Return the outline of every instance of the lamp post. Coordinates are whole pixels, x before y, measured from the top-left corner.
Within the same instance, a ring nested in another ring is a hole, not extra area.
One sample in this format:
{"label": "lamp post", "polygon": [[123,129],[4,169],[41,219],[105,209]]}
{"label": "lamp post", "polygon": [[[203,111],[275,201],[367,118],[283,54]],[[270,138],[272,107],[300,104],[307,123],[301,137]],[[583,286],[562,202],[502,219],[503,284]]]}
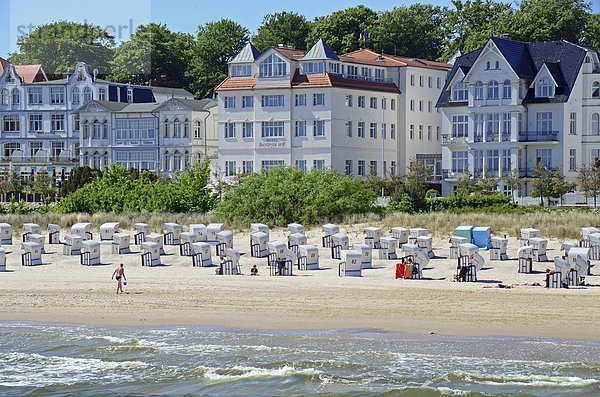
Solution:
{"label": "lamp post", "polygon": [[381,108],[382,106],[382,116],[381,139],[381,176],[382,180],[381,195],[382,199],[384,196],[384,186],[383,182],[385,175],[385,158],[384,154],[385,132],[385,118],[386,98],[382,96]]}

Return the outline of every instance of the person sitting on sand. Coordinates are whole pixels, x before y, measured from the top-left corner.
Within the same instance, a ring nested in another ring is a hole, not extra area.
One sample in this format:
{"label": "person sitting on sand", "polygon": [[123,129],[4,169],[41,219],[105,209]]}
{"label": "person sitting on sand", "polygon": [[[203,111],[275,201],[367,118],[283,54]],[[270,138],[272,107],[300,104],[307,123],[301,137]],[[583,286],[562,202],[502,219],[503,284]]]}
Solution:
{"label": "person sitting on sand", "polygon": [[126,281],[126,277],[124,271],[123,263],[121,263],[114,271],[112,275],[111,280],[116,278],[117,282],[117,288],[116,292],[118,295],[119,291],[123,294],[122,282],[122,278],[125,282]]}
{"label": "person sitting on sand", "polygon": [[257,276],[258,274],[258,269],[255,263],[251,269],[251,275],[253,276]]}

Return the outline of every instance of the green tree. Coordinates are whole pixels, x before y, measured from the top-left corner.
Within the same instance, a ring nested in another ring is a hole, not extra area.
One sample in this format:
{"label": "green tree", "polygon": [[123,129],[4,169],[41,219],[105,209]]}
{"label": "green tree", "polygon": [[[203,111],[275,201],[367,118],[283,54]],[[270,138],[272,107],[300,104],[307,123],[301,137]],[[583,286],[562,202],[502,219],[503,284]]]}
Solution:
{"label": "green tree", "polygon": [[88,166],[79,166],[72,169],[68,179],[62,183],[60,190],[60,196],[64,197],[82,187],[87,184],[92,182],[102,176],[102,172],[100,170],[91,168]]}
{"label": "green tree", "polygon": [[249,40],[249,31],[244,27],[229,19],[223,19],[215,22],[209,22],[199,27],[196,42],[190,53],[191,57],[187,77],[191,79],[190,89],[199,98],[211,96],[214,89],[228,75],[228,61],[236,55]]}
{"label": "green tree", "polygon": [[281,44],[292,46],[297,49],[306,49],[306,39],[310,29],[311,23],[307,21],[305,17],[296,13],[295,12],[283,12],[265,15],[262,23],[252,41],[259,51],[263,52],[269,48]]}
{"label": "green tree", "polygon": [[193,39],[191,35],[173,32],[163,24],[150,23],[146,25],[140,25],[129,40],[122,43],[116,49],[114,58],[111,63],[112,67],[111,80],[124,83],[145,84],[154,79],[159,86],[174,87],[185,87],[189,82],[185,75],[187,64],[188,55],[193,45]]}
{"label": "green tree", "polygon": [[478,191],[483,194],[496,194],[499,192],[497,191],[498,185],[498,179],[496,178],[490,177],[480,178],[477,184],[478,186]]}
{"label": "green tree", "polygon": [[320,37],[335,51],[339,53],[344,53],[364,48],[369,48],[370,41],[369,36],[373,35],[376,30],[377,22],[377,16],[376,12],[364,6],[358,6],[334,12],[330,16],[316,17],[312,25],[311,30],[307,38],[307,47],[312,46]]}
{"label": "green tree", "polygon": [[541,161],[533,171],[535,177],[531,180],[532,190],[530,194],[534,197],[540,197],[540,205],[544,206],[544,198],[547,198],[547,204],[550,205],[550,198],[562,198],[562,195],[575,188],[575,183],[565,181],[564,175],[559,167],[554,169],[546,167]]}
{"label": "green tree", "polygon": [[38,170],[33,183],[32,188],[33,193],[41,195],[43,199],[44,198],[52,195],[56,192],[56,188],[54,186],[54,180],[47,172],[45,168],[42,168]]}
{"label": "green tree", "polygon": [[560,199],[560,203],[562,204],[562,199],[563,195],[575,189],[577,185],[575,182],[565,181],[565,177],[563,172],[561,168],[556,168],[552,170],[552,188],[551,197],[558,198]]}
{"label": "green tree", "polygon": [[502,179],[504,183],[508,186],[510,191],[513,198],[514,200],[514,193],[515,191],[519,191],[523,183],[523,179],[519,177],[519,170],[515,168],[511,170],[509,174],[505,175]]}
{"label": "green tree", "polygon": [[576,43],[581,43],[588,19],[588,13],[591,7],[583,0],[523,0],[520,4],[519,8],[515,13],[511,21],[511,38],[522,41],[539,41],[566,40]]}
{"label": "green tree", "polygon": [[464,54],[477,49],[484,45],[491,35],[500,36],[505,33],[509,33],[508,29],[510,20],[513,13],[510,2],[505,3],[488,0],[453,0],[454,9],[449,12],[448,16],[445,20],[445,28],[447,37],[446,51],[443,58],[448,59],[459,50]]}
{"label": "green tree", "polygon": [[11,169],[9,173],[8,180],[6,186],[6,191],[15,194],[22,193],[26,185],[24,179],[17,173],[15,169]]}
{"label": "green tree", "polygon": [[417,161],[411,161],[407,168],[407,172],[404,177],[404,181],[403,188],[405,192],[409,197],[412,203],[414,211],[420,211],[425,210],[427,206],[426,195],[429,186],[426,179],[430,176],[431,169],[427,166]]}
{"label": "green tree", "polygon": [[583,44],[589,46],[596,47],[594,48],[600,49],[600,13],[588,13],[588,15],[586,23],[586,27],[583,33]]}
{"label": "green tree", "polygon": [[19,38],[17,42],[19,51],[10,55],[10,61],[16,64],[30,64],[37,63],[42,64],[46,73],[54,77],[58,77],[63,73],[73,69],[77,61],[82,61],[103,73],[107,73],[114,53],[115,38],[98,26],[73,22],[60,21],[44,25],[38,27],[30,33]]}
{"label": "green tree", "polygon": [[460,175],[457,179],[457,188],[456,193],[462,196],[466,196],[478,191],[479,189],[478,185],[476,181],[472,176],[470,172],[466,171]]}
{"label": "green tree", "polygon": [[597,159],[593,165],[586,165],[579,167],[578,172],[577,178],[577,182],[581,191],[583,191],[586,196],[586,198],[593,197],[594,203],[594,208],[598,207],[597,206],[597,197],[600,193],[600,160]]}
{"label": "green tree", "polygon": [[434,60],[440,58],[443,53],[446,33],[444,29],[444,21],[448,12],[448,8],[426,4],[414,4],[409,6],[397,7],[390,11],[385,11],[380,15],[377,29],[374,36],[376,48],[390,54]]}

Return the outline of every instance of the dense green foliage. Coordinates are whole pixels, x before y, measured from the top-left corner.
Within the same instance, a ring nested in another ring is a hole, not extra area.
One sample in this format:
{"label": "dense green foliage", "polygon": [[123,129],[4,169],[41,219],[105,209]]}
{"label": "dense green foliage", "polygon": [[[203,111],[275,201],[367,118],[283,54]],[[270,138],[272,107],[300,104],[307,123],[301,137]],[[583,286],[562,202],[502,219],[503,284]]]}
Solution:
{"label": "dense green foliage", "polygon": [[79,166],[74,168],[73,168],[68,179],[62,183],[60,190],[61,197],[64,197],[71,193],[75,192],[78,189],[102,176],[102,172],[98,169],[94,169],[88,166]]}
{"label": "dense green foliage", "polygon": [[428,206],[430,211],[439,211],[450,210],[448,211],[480,210],[490,212],[510,212],[517,208],[517,204],[514,203],[511,197],[500,193],[492,194],[484,194],[476,193],[469,195],[453,194],[448,197],[427,199]]}
{"label": "dense green foliage", "polygon": [[161,181],[153,181],[151,174],[147,171],[142,171],[137,178],[131,178],[131,174],[122,167],[114,164],[107,168],[101,177],[69,194],[56,205],[55,210],[62,213],[82,212],[86,213],[107,212],[117,213],[132,212],[206,212],[213,208],[214,202],[211,193],[206,187],[209,179],[210,170],[207,162],[201,165],[192,166],[188,170],[174,178],[171,182]]}
{"label": "dense green foliage", "polygon": [[312,224],[328,220],[339,220],[348,215],[368,213],[375,210],[374,204],[375,194],[371,191],[358,179],[341,175],[333,171],[313,170],[306,173],[294,167],[272,168],[263,174],[250,174],[239,186],[226,194],[223,201],[218,204],[216,211],[220,219],[235,224],[246,225],[252,222],[261,222],[269,225],[283,226],[293,222]]}
{"label": "dense green foliage", "polygon": [[261,25],[258,29],[256,35],[252,38],[252,42],[261,53],[272,47],[281,44],[299,49],[306,49],[306,39],[311,27],[311,23],[306,20],[306,17],[293,12],[281,12],[279,13],[269,14],[265,16]]}

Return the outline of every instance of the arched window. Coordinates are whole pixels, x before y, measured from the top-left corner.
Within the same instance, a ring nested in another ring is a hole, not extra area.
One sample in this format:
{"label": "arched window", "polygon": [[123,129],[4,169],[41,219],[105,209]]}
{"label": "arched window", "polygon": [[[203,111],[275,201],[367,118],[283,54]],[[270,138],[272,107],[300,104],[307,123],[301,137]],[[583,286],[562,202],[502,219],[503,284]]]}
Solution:
{"label": "arched window", "polygon": [[495,61],[495,69],[500,69],[499,66],[499,61]]}
{"label": "arched window", "polygon": [[163,136],[164,138],[168,138],[169,136],[169,124],[168,119],[164,119],[163,124]]}
{"label": "arched window", "polygon": [[189,152],[186,150],[184,153],[183,162],[184,168],[187,168],[189,165],[191,160]]}
{"label": "arched window", "polygon": [[273,54],[270,54],[264,61],[260,63],[259,68],[259,73],[260,77],[279,77],[286,76],[287,72],[287,65],[285,61]]}
{"label": "arched window", "polygon": [[486,63],[486,70],[492,69],[491,68],[491,63],[492,62],[488,61]]}
{"label": "arched window", "polygon": [[594,135],[600,135],[600,114],[598,113],[593,113],[592,115],[591,130],[591,134]]}
{"label": "arched window", "polygon": [[104,152],[103,157],[103,161],[102,159],[103,165],[104,167],[108,166],[108,152]]}
{"label": "arched window", "polygon": [[507,99],[512,97],[511,83],[510,80],[505,80],[503,83],[503,98]]}
{"label": "arched window", "polygon": [[72,97],[71,99],[73,104],[78,105],[80,102],[80,91],[78,87],[73,87],[72,92]]}
{"label": "arched window", "polygon": [[497,81],[493,80],[488,83],[488,87],[487,92],[488,93],[487,98],[490,99],[499,99],[499,85]]}
{"label": "arched window", "polygon": [[102,139],[108,139],[108,122],[105,120],[102,126]]}
{"label": "arched window", "polygon": [[84,122],[83,129],[83,139],[88,139],[89,137],[89,123],[86,119]]}
{"label": "arched window", "polygon": [[169,156],[169,152],[165,150],[164,157],[163,164],[164,162],[163,170],[166,171],[170,171],[170,165]]}
{"label": "arched window", "polygon": [[74,128],[73,126],[74,131],[79,131],[80,129],[80,116],[79,114],[75,114],[73,117],[73,122]]}
{"label": "arched window", "polygon": [[474,98],[477,100],[483,99],[484,98],[483,89],[483,84],[481,81],[477,81],[475,84],[475,89]]}
{"label": "arched window", "polygon": [[8,105],[9,103],[9,93],[8,89],[3,89],[1,93],[1,104],[4,105]]}
{"label": "arched window", "polygon": [[198,139],[202,138],[201,131],[202,122],[198,120],[194,122],[194,138]]}
{"label": "arched window", "polygon": [[99,169],[101,164],[101,157],[100,153],[96,152],[94,152],[93,157],[93,168]]}
{"label": "arched window", "polygon": [[179,120],[179,119],[175,118],[174,121],[173,126],[174,124],[173,133],[173,138],[181,138],[181,124]]}
{"label": "arched window", "polygon": [[452,100],[455,101],[467,101],[468,97],[468,92],[466,83],[462,82],[458,82],[453,86],[452,93]]}
{"label": "arched window", "polygon": [[19,105],[20,103],[20,92],[17,88],[13,88],[12,93],[12,104],[15,105]]}
{"label": "arched window", "polygon": [[592,98],[600,98],[600,82],[598,81],[594,81],[592,84]]}
{"label": "arched window", "polygon": [[543,98],[555,96],[554,95],[554,86],[551,81],[549,77],[543,77],[537,81],[536,84],[536,97],[545,97]]}
{"label": "arched window", "polygon": [[93,100],[93,96],[92,89],[89,87],[85,87],[83,91],[83,102],[86,103],[90,102]]}
{"label": "arched window", "polygon": [[188,138],[189,134],[189,121],[187,118],[184,120],[183,127],[183,138]]}
{"label": "arched window", "polygon": [[99,139],[101,136],[101,125],[99,121],[97,120],[95,120],[93,124],[93,133],[92,138],[95,139]]}
{"label": "arched window", "polygon": [[175,151],[173,155],[173,170],[182,170],[182,157],[179,151]]}

